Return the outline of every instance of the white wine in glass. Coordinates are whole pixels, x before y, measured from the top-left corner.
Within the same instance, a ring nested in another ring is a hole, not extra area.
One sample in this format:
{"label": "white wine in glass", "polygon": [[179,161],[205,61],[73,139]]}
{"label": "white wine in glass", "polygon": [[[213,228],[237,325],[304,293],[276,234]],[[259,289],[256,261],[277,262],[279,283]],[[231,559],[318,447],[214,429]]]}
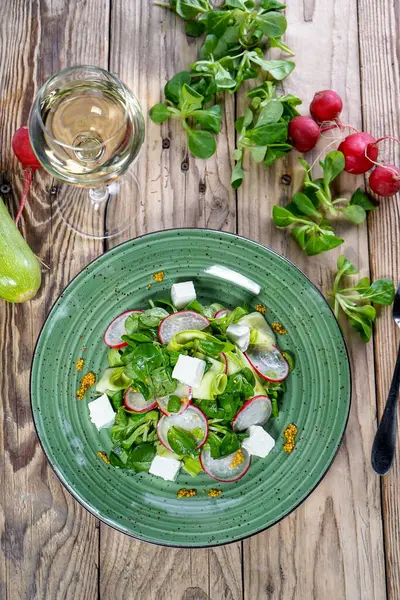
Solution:
{"label": "white wine in glass", "polygon": [[77,196],[69,186],[61,186],[57,195],[57,206],[64,221],[75,231],[85,236],[98,239],[117,236],[131,226],[139,206],[139,188],[135,176],[127,170],[138,154],[144,139],[144,120],[140,106],[135,96],[117,77],[98,67],[80,66],[62,70],[48,80],[40,90],[32,107],[29,122],[29,134],[33,149],[43,167],[57,179],[64,183],[88,189]]}

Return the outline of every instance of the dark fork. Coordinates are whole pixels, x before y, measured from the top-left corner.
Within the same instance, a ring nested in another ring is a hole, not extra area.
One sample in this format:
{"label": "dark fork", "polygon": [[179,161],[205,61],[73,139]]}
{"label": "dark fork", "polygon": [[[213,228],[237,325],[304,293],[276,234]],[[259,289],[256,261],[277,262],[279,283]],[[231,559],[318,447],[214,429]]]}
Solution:
{"label": "dark fork", "polygon": [[[375,472],[380,475],[386,474],[390,469],[392,465],[395,453],[396,441],[396,432],[397,410],[398,399],[400,384],[400,349],[399,347],[396,363],[390,388],[384,412],[377,431],[372,447],[371,460],[372,466]],[[397,289],[393,306],[393,319],[400,329],[400,283]]]}

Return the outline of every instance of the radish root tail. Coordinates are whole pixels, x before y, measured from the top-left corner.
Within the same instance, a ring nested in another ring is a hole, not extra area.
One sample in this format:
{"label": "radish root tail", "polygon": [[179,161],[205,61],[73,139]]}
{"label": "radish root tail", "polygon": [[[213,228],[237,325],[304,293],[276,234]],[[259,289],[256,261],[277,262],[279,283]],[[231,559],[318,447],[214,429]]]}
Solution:
{"label": "radish root tail", "polygon": [[24,170],[24,183],[22,195],[17,215],[15,220],[15,224],[17,224],[22,214],[23,209],[26,203],[32,181],[33,173],[33,169],[29,167]]}
{"label": "radish root tail", "polygon": [[400,145],[400,141],[396,138],[392,136],[385,136],[380,138],[373,143],[368,145],[365,149],[364,153],[366,157],[369,161],[375,165],[388,170],[392,172],[394,175],[393,179],[397,181],[400,179],[398,172],[392,166],[381,163],[374,160],[368,155],[368,150],[371,145],[377,147],[379,143],[386,140],[390,140],[394,141]]}

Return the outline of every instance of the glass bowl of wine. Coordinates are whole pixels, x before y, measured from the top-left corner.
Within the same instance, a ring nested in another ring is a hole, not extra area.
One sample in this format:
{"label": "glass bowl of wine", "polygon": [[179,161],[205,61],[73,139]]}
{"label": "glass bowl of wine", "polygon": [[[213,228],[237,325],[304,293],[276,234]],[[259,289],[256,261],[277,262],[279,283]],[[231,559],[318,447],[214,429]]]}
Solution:
{"label": "glass bowl of wine", "polygon": [[39,91],[34,101],[29,118],[29,136],[34,151],[44,169],[64,185],[57,186],[55,203],[62,219],[72,230],[86,237],[100,239],[115,237],[128,230],[135,221],[139,208],[139,186],[135,175],[128,169],[136,159],[144,140],[144,121],[142,111],[135,95],[114,75],[98,67],[88,66],[78,66],[64,69],[50,78]]}

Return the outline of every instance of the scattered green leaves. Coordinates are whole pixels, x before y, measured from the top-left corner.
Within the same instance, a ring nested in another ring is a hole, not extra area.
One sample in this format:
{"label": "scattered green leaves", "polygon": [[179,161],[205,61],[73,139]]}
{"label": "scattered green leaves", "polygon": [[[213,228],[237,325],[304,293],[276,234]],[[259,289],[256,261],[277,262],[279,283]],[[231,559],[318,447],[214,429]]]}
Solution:
{"label": "scattered green leaves", "polygon": [[220,104],[203,108],[206,101],[205,96],[190,85],[193,77],[187,72],[181,72],[174,76],[166,85],[164,89],[164,94],[166,98],[166,103],[157,104],[150,109],[150,118],[156,123],[162,123],[171,117],[180,119],[188,137],[189,148],[194,155],[200,158],[209,158],[216,151],[216,142],[213,134],[218,134],[221,128],[222,112]]}
{"label": "scattered green leaves", "polygon": [[337,266],[338,271],[335,278],[331,295],[333,297],[335,317],[339,318],[340,308],[347,317],[350,324],[360,333],[361,338],[365,343],[370,340],[372,332],[372,327],[376,319],[376,312],[371,302],[382,305],[392,305],[395,294],[395,288],[392,280],[385,278],[379,279],[370,284],[369,279],[364,277],[355,285],[348,287],[338,287],[343,276],[358,274],[358,270],[354,266],[344,255],[338,257]]}
{"label": "scattered green leaves", "polygon": [[320,162],[323,174],[322,178],[313,179],[311,173],[311,166],[303,159],[299,159],[305,171],[305,177],[302,191],[294,194],[291,202],[286,207],[274,206],[272,215],[275,225],[279,227],[290,228],[291,233],[301,248],[310,256],[332,249],[342,244],[344,240],[336,235],[331,223],[326,217],[337,217],[341,215],[354,224],[361,224],[366,219],[366,211],[373,210],[375,206],[360,188],[356,190],[350,200],[343,198],[333,199],[330,185],[344,169],[345,163],[343,154],[338,151],[332,151],[327,154],[324,161]]}
{"label": "scattered green leaves", "polygon": [[[223,91],[236,92],[245,80],[258,77],[271,83],[282,80],[289,75],[296,65],[290,60],[268,60],[264,58],[265,41],[269,42],[270,47],[277,47],[287,54],[294,54],[281,39],[287,28],[287,22],[283,12],[286,6],[274,0],[260,2],[257,6],[254,0],[226,0],[222,6],[215,7],[207,0],[171,0],[167,2],[155,2],[160,6],[168,7],[186,20],[185,29],[188,36],[197,37],[206,34],[199,52],[199,60],[190,65],[191,71],[178,73],[164,87],[165,102],[157,104],[150,109],[150,117],[156,123],[163,123],[171,117],[180,119],[187,133],[190,152],[200,158],[209,158],[216,151],[216,142],[213,134],[219,134],[221,127],[222,111],[219,105],[210,105],[216,93]],[[286,143],[288,118],[279,102],[272,102],[269,107],[265,107],[257,122],[253,124],[254,131],[250,132],[248,141],[254,159],[261,162],[267,156],[269,164],[289,151],[291,146]],[[242,162],[240,156],[232,177],[232,184],[235,189],[240,185],[243,178]],[[281,140],[285,141],[284,148],[279,148]],[[288,103],[291,97],[287,95]]]}
{"label": "scattered green leaves", "polygon": [[244,177],[244,172],[242,167],[244,151],[248,150],[256,163],[263,162],[267,168],[276,160],[286,155],[292,148],[288,138],[288,123],[290,119],[299,114],[295,107],[301,103],[300,99],[290,95],[277,96],[275,84],[271,81],[267,81],[262,85],[252,89],[247,95],[250,100],[250,105],[245,110],[244,115],[238,118],[235,124],[238,134],[237,146],[233,154],[233,158],[236,162],[232,172],[231,184],[234,189],[240,187]]}

